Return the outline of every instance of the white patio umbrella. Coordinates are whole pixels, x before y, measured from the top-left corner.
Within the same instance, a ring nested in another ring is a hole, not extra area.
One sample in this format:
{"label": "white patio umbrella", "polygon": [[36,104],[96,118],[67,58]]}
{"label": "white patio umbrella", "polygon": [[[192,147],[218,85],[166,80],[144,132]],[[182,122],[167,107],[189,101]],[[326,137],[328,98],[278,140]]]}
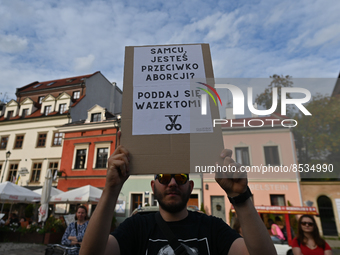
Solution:
{"label": "white patio umbrella", "polygon": [[[52,187],[51,190],[50,197],[53,197],[51,196],[57,195],[62,193],[64,192],[56,188]],[[33,190],[33,192],[34,192],[41,195],[42,194],[42,190],[44,189],[41,188],[39,189]]]}
{"label": "white patio umbrella", "polygon": [[88,185],[68,191],[55,196],[52,196],[50,202],[53,203],[83,203],[94,202],[98,202],[102,194],[102,190],[98,188],[94,187],[90,185]]}
{"label": "white patio umbrella", "polygon": [[[4,204],[5,203],[12,203],[10,204],[17,203],[29,203],[37,201],[39,201],[41,197],[40,195],[26,188],[17,185],[7,181],[5,182],[0,184],[0,202]],[[1,210],[2,213],[3,208],[3,204]]]}
{"label": "white patio umbrella", "polygon": [[52,184],[52,176],[51,171],[52,170],[48,169],[46,175],[45,180],[42,191],[41,200],[41,205],[39,208],[39,218],[38,222],[42,222],[41,221],[45,222],[47,218],[48,214],[48,208],[50,197],[51,190]]}
{"label": "white patio umbrella", "polygon": [[0,184],[0,201],[3,202],[32,202],[37,200],[39,201],[41,196],[38,194],[26,188],[17,185],[7,181],[5,182]]}

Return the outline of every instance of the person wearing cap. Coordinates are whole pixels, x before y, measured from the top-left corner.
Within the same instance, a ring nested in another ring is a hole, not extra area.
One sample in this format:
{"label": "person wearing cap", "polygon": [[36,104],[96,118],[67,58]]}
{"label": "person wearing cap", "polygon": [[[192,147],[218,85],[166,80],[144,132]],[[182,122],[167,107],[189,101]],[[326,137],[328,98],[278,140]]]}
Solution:
{"label": "person wearing cap", "polygon": [[[189,179],[189,174],[157,174],[151,184],[154,195],[159,204],[159,212],[162,220],[176,237],[181,247],[185,248],[185,254],[240,254],[244,255],[248,254],[269,255],[276,254],[276,250],[265,226],[258,214],[250,198],[251,194],[245,173],[238,172],[215,177],[216,181],[227,194],[237,213],[242,228],[243,238],[234,230],[229,227],[224,221],[219,218],[187,210],[186,205],[194,186],[193,181]],[[121,188],[129,176],[129,166],[130,158],[128,150],[120,144],[120,132],[118,132],[117,147],[114,153],[109,157],[106,183],[101,198],[91,219],[84,237],[80,252],[81,255],[92,254],[110,254],[114,255],[125,254],[180,254],[172,248],[173,246],[164,233],[164,228],[160,228],[155,214],[135,215],[127,219],[110,235],[110,224]],[[224,160],[224,165],[230,165],[240,168],[239,164],[234,162],[231,157],[231,150],[224,149],[220,155]]]}

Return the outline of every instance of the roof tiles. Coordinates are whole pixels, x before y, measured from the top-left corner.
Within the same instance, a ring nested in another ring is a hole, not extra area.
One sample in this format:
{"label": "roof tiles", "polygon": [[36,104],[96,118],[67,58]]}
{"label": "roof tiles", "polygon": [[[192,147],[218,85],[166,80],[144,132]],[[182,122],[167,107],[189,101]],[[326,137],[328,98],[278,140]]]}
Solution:
{"label": "roof tiles", "polygon": [[85,75],[79,76],[66,78],[41,82],[36,81],[18,89],[17,92],[22,93],[22,92],[26,92],[37,91],[43,89],[47,89],[77,84],[81,83],[85,80],[83,79],[89,78],[99,72],[100,71],[94,72],[96,73]]}

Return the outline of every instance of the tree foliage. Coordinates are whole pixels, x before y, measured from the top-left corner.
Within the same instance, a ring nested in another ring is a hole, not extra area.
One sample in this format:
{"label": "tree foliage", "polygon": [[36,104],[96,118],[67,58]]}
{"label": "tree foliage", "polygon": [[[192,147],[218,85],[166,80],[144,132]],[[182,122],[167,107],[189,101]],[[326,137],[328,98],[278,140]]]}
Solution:
{"label": "tree foliage", "polygon": [[314,172],[304,175],[308,178],[313,177],[324,179],[335,178],[340,178],[340,116],[340,97],[333,97],[318,95],[313,97],[311,101],[304,106],[311,112],[312,116],[306,116],[302,114],[295,114],[295,120],[299,123],[293,130],[296,143],[296,147],[298,154],[298,160],[300,164],[307,164],[311,165],[320,164],[332,164],[334,169],[332,173],[323,174]]}
{"label": "tree foliage", "polygon": [[[285,76],[281,75],[274,74],[274,75],[269,77],[273,80],[271,82],[265,90],[264,92],[259,95],[256,96],[255,101],[257,104],[262,106],[266,109],[270,109],[273,103],[272,101],[273,95],[272,90],[273,92],[273,88],[277,88],[278,92],[278,102],[276,111],[281,112],[281,88],[284,87],[292,87],[293,83],[291,80],[292,77],[288,75]],[[287,110],[287,114],[288,116],[291,112],[288,107]],[[287,93],[287,98],[291,98],[291,97],[289,93]]]}
{"label": "tree foliage", "polygon": [[[326,180],[333,179],[340,179],[340,97],[335,97],[316,95],[307,103],[303,105],[313,116],[306,116],[300,112],[295,111],[293,107],[287,108],[287,115],[294,119],[299,123],[293,129],[299,164],[305,164],[311,166],[318,164],[322,164],[333,165],[333,171],[322,172],[312,171],[300,173],[302,178],[314,178]],[[284,87],[293,87],[292,77],[288,75],[284,76],[275,74],[269,78],[273,79],[264,92],[256,97],[255,102],[269,110],[272,105],[272,92],[275,87],[278,89],[278,98],[277,111],[281,111],[281,89]],[[291,98],[290,93],[285,96]]]}
{"label": "tree foliage", "polygon": [[6,103],[10,100],[9,99],[7,92],[4,93],[0,92],[0,104],[2,103]]}

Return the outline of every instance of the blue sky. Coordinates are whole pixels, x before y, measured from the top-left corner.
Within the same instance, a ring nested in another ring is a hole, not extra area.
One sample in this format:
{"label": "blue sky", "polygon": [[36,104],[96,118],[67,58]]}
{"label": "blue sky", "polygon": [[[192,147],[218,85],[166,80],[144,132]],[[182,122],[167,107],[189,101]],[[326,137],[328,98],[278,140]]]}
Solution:
{"label": "blue sky", "polygon": [[[284,1],[268,0],[246,1],[203,1],[199,0],[177,1],[131,1],[39,0],[0,0],[0,93],[8,93],[9,98],[15,98],[15,89],[35,81],[43,81],[92,73],[100,70],[111,82],[115,82],[122,88],[125,45],[129,46],[186,43],[210,43],[215,78],[231,77],[242,78],[266,78],[274,74],[290,75],[296,78],[337,78],[340,68],[340,24],[339,20],[340,2],[325,0],[288,0]],[[322,89],[324,93],[332,93],[333,86]]]}

